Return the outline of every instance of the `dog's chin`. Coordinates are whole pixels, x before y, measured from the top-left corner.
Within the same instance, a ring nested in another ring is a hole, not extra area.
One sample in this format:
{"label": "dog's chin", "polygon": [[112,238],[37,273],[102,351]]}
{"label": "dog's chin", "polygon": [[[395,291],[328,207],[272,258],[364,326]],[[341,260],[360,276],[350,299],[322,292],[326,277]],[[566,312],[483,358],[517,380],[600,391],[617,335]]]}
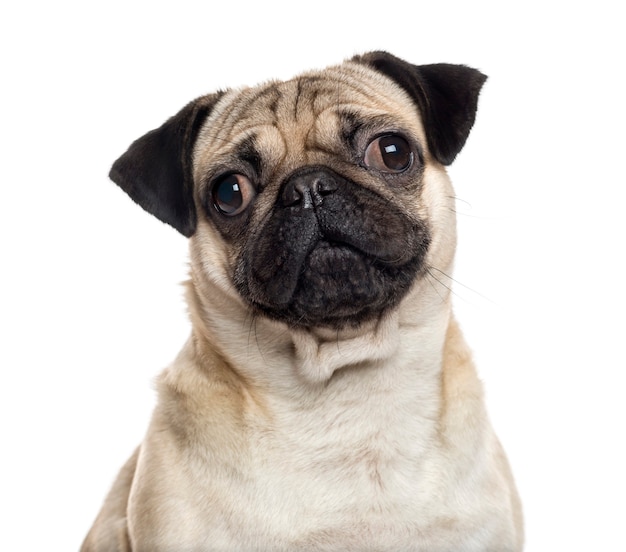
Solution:
{"label": "dog's chin", "polygon": [[[349,245],[320,240],[306,258],[295,283],[287,281],[275,281],[264,283],[249,279],[246,285],[240,287],[240,292],[258,314],[283,322],[292,327],[306,328],[321,327],[340,329],[349,327],[353,328],[378,318],[396,306],[406,294],[419,274],[422,263],[422,254],[417,255],[400,266],[394,266],[371,257]],[[293,290],[286,297],[285,290]]]}

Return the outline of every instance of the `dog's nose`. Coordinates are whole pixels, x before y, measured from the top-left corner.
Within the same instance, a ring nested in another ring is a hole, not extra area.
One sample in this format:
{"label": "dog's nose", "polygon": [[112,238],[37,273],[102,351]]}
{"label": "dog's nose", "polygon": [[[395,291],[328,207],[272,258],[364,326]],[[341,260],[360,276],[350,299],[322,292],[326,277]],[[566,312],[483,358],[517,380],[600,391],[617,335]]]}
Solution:
{"label": "dog's nose", "polygon": [[285,183],[282,193],[282,202],[285,207],[299,206],[303,209],[309,209],[320,206],[323,202],[324,197],[332,193],[338,189],[337,182],[333,174],[326,170],[317,168],[317,169],[301,171],[291,176]]}

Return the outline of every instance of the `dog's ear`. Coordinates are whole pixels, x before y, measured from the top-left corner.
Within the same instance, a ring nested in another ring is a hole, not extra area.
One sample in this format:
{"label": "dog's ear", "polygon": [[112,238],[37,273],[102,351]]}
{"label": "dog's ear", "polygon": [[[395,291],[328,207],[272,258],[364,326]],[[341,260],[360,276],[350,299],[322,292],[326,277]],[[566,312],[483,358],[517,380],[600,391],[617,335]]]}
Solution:
{"label": "dog's ear", "polygon": [[487,77],[478,70],[462,65],[444,64],[422,65],[413,65],[384,51],[376,51],[353,57],[352,61],[363,63],[390,77],[406,91],[418,106],[422,116],[430,149],[435,158],[444,165],[450,165],[464,145],[475,120],[479,92]]}
{"label": "dog's ear", "polygon": [[193,196],[192,159],[193,145],[202,124],[223,93],[219,93],[201,97],[185,106],[179,113],[169,119],[160,127],[149,132],[131,144],[127,151],[113,164],[109,176],[117,184],[139,205],[162,221],[172,226],[185,236],[190,237],[195,232],[197,217]]}

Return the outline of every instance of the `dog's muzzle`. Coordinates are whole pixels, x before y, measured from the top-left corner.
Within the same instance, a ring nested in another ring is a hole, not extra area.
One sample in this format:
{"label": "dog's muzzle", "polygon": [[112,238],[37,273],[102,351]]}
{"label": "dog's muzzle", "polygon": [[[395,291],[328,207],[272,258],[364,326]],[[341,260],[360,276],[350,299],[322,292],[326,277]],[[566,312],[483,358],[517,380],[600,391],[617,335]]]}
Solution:
{"label": "dog's muzzle", "polygon": [[236,278],[241,294],[264,313],[295,325],[341,326],[358,323],[394,306],[410,287],[421,267],[430,240],[425,225],[407,216],[375,192],[358,185],[326,167],[313,166],[301,169],[289,176],[282,185],[276,204],[266,223],[247,244],[240,260]]}

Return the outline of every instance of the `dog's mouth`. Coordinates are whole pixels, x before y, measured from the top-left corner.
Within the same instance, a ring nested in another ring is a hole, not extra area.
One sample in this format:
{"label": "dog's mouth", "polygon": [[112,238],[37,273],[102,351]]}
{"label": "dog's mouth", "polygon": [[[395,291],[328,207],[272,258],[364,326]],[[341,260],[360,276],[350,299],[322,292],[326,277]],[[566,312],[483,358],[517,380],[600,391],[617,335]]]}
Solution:
{"label": "dog's mouth", "polygon": [[320,240],[306,258],[289,303],[289,308],[305,319],[318,321],[344,319],[362,314],[364,309],[376,311],[384,282],[384,273],[374,260],[347,244],[329,242],[325,240]]}
{"label": "dog's mouth", "polygon": [[323,239],[316,243],[292,277],[279,277],[263,282],[252,276],[248,281],[247,297],[256,309],[269,317],[284,321],[294,326],[316,327],[323,326],[340,327],[357,325],[375,317],[396,305],[409,289],[421,265],[418,255],[400,266],[394,266],[369,256],[347,244],[332,242]]}
{"label": "dog's mouth", "polygon": [[240,257],[235,275],[235,283],[240,293],[257,311],[294,326],[315,327],[336,327],[354,326],[371,319],[396,306],[408,291],[422,268],[429,242],[429,234],[424,224],[408,217],[375,193],[356,186],[347,180],[313,208],[276,207],[259,233],[249,241]]}

